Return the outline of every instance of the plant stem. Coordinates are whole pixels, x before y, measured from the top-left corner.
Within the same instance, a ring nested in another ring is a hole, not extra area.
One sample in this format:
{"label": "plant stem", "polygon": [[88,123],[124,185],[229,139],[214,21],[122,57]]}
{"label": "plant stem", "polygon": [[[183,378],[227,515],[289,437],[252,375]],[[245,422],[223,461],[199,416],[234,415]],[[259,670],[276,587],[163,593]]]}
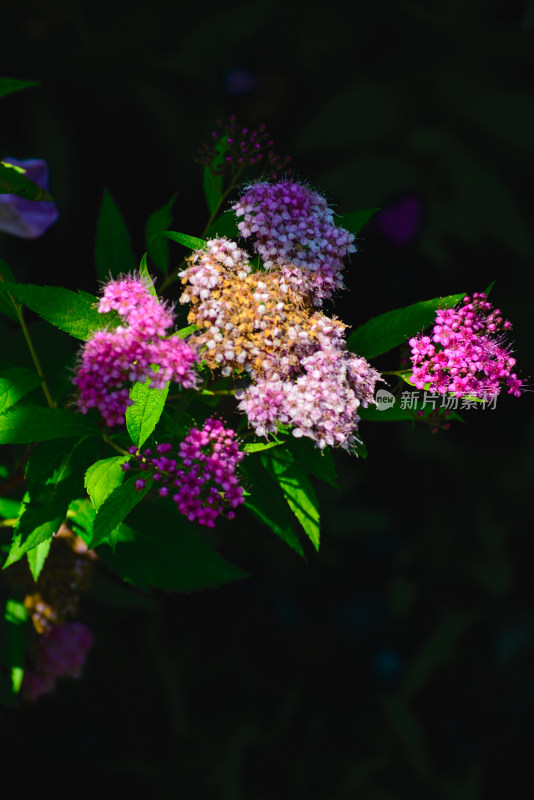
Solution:
{"label": "plant stem", "polygon": [[[53,399],[46,380],[43,370],[32,342],[28,328],[24,320],[23,313],[23,306],[17,302],[13,295],[9,293],[7,293],[16,311],[18,319],[32,359],[37,372],[42,382],[42,388],[49,407],[53,408],[57,406]],[[4,276],[0,272],[0,281],[5,282]]]}
{"label": "plant stem", "polygon": [[115,450],[123,455],[130,456],[131,454],[118,445],[110,438],[106,432],[103,433],[103,438],[105,442],[115,449]]}

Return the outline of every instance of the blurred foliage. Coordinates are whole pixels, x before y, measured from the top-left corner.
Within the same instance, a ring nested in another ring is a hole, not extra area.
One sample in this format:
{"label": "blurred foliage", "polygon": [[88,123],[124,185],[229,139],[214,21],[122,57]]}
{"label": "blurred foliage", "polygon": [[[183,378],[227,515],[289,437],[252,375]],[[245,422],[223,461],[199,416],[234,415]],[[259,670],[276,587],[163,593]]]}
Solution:
{"label": "blurred foliage", "polygon": [[[305,797],[311,800],[478,800],[495,797],[531,798],[530,756],[534,737],[532,546],[529,506],[534,460],[534,423],[527,395],[516,403],[502,396],[495,411],[466,413],[466,423],[432,437],[425,427],[361,425],[369,456],[364,462],[338,457],[340,491],[317,482],[324,524],[322,551],[305,562],[248,518],[217,531],[221,553],[251,575],[251,579],[218,590],[173,597],[157,594],[158,610],[118,600],[115,614],[101,614],[117,588],[107,573],[82,610],[98,639],[85,679],[32,707],[4,712],[1,731],[5,756],[14,765],[28,750],[28,732],[32,730],[32,766],[38,791],[65,797],[75,779],[77,797],[92,797],[104,785],[117,796],[186,797],[258,800]],[[347,275],[348,289],[336,311],[357,326],[378,313],[429,297],[482,289],[494,278],[493,298],[514,323],[518,358],[526,374],[533,374],[532,271],[531,183],[534,170],[533,3],[514,0],[397,0],[355,6],[351,25],[344,3],[293,5],[274,0],[197,6],[154,0],[149,8],[118,1],[4,0],[0,75],[40,80],[41,86],[4,99],[0,157],[46,157],[61,218],[41,241],[25,243],[2,237],[0,256],[18,268],[18,280],[50,282],[95,291],[93,244],[104,187],[115,197],[139,253],[144,252],[145,219],[177,192],[172,214],[178,229],[199,236],[204,226],[201,171],[192,158],[217,118],[234,112],[246,124],[266,122],[281,152],[292,153],[294,174],[325,190],[343,215],[359,208],[384,208],[407,193],[421,197],[424,221],[412,244],[396,249],[370,220]],[[65,337],[37,323],[41,348],[70,346]],[[376,366],[399,369],[388,354]],[[240,90],[235,70],[249,77]]]}

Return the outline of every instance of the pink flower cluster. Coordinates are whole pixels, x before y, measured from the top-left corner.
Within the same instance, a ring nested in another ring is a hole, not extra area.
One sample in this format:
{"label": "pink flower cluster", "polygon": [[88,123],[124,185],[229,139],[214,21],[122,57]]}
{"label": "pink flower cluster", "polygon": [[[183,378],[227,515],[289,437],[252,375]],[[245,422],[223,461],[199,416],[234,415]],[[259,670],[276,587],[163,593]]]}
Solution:
{"label": "pink flower cluster", "polygon": [[[170,442],[157,445],[155,454],[148,448],[141,453],[133,446],[129,452],[137,457],[139,469],[149,471],[152,478],[159,486],[159,495],[163,497],[170,496],[182,514],[190,520],[212,528],[217,517],[225,511],[228,518],[235,518],[233,509],[244,502],[243,490],[239,484],[239,477],[234,473],[244,454],[240,450],[235,432],[231,429],[226,429],[220,420],[209,418],[201,429],[192,428],[180,444],[176,459],[168,456],[172,448]],[[140,477],[134,484],[139,492],[146,486],[146,480]],[[132,467],[128,462],[122,465],[125,471]]]}
{"label": "pink flower cluster", "polygon": [[357,412],[360,405],[366,407],[369,402],[374,402],[374,385],[381,377],[364,359],[335,348],[316,350],[313,354],[302,359],[301,364],[303,371],[294,381],[279,378],[260,380],[235,395],[240,401],[238,408],[247,414],[249,422],[258,436],[265,436],[278,430],[277,424],[292,426],[292,436],[311,438],[321,450],[328,446],[338,446],[348,450],[358,442],[355,433],[359,420]]}
{"label": "pink flower cluster", "polygon": [[499,394],[503,381],[508,387],[508,393],[519,397],[523,388],[523,382],[513,370],[516,363],[504,341],[504,333],[511,328],[511,323],[503,320],[499,309],[494,309],[484,293],[474,293],[472,297],[464,297],[460,306],[452,309],[441,309],[437,311],[432,336],[420,335],[409,340],[412,352],[411,358],[413,366],[412,382],[419,389],[426,387],[431,391],[442,394],[451,393],[458,397],[466,395],[491,398]]}
{"label": "pink flower cluster", "polygon": [[315,306],[319,306],[337,290],[343,287],[343,258],[356,250],[354,243],[354,235],[334,224],[334,213],[321,195],[302,184],[289,180],[274,183],[262,182],[251,184],[241,198],[232,207],[238,217],[244,217],[238,225],[242,238],[252,237],[254,250],[261,256],[265,269],[276,267],[283,271],[296,267],[300,269],[300,293],[309,296]]}
{"label": "pink flower cluster", "polygon": [[200,358],[190,345],[174,336],[167,336],[174,322],[174,315],[166,305],[150,292],[147,282],[140,275],[130,275],[123,278],[111,281],[106,285],[98,310],[103,313],[115,310],[124,322],[114,330],[106,330],[95,332],[82,348],[73,383],[79,388],[78,407],[84,413],[94,406],[99,410],[108,426],[124,424],[126,408],[133,402],[129,399],[130,383],[149,381],[152,388],[163,388],[168,381],[174,381],[187,388],[194,388],[197,384],[195,365]]}
{"label": "pink flower cluster", "polygon": [[54,627],[51,631],[40,636],[38,641],[35,666],[25,671],[20,693],[27,699],[34,701],[53,690],[57,679],[63,677],[80,678],[88,654],[94,643],[93,635],[87,626],[79,622],[70,622]]}

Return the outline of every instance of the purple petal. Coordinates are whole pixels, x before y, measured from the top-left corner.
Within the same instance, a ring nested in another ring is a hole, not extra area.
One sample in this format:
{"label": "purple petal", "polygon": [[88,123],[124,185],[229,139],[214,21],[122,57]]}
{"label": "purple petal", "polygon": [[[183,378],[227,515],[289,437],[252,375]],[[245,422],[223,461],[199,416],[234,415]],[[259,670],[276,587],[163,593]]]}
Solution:
{"label": "purple petal", "polygon": [[[14,194],[0,194],[0,231],[6,232],[19,237],[31,239],[40,237],[58,218],[59,212],[55,203],[50,201],[31,201]],[[48,164],[42,159],[28,159],[22,161],[9,157],[4,159],[4,161],[15,166],[23,167],[26,171],[26,176],[43,188],[49,190],[48,179]]]}
{"label": "purple petal", "polygon": [[376,224],[382,236],[392,244],[398,247],[406,246],[414,239],[421,225],[423,208],[421,200],[417,195],[405,195],[397,201],[381,210],[376,217]]}

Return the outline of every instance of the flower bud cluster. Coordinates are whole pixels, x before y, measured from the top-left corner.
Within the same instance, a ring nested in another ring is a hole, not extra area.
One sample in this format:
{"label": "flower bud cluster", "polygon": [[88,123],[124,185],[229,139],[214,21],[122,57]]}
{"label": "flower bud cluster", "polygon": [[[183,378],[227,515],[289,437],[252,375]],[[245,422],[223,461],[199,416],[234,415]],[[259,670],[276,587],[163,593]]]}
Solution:
{"label": "flower bud cluster", "polygon": [[88,654],[94,643],[93,635],[87,626],[79,622],[67,622],[52,629],[38,638],[34,668],[25,669],[24,677],[21,688],[21,693],[27,700],[36,701],[42,696],[51,692],[54,688],[58,678],[67,677],[80,678]]}
{"label": "flower bud cluster", "polygon": [[343,258],[350,253],[355,252],[354,235],[334,223],[334,213],[321,195],[306,186],[292,180],[285,180],[276,183],[260,182],[251,184],[239,200],[232,207],[238,217],[243,217],[238,227],[243,238],[251,238],[254,249],[261,256],[265,269],[279,268],[283,274],[288,269],[298,268],[300,272],[300,293],[309,296],[315,306],[319,306],[337,290],[343,288]]}
{"label": "flower bud cluster", "polygon": [[187,388],[194,388],[198,384],[195,366],[199,357],[190,345],[174,336],[167,336],[175,320],[172,310],[150,292],[147,282],[140,275],[131,275],[120,279],[111,281],[106,285],[98,309],[101,314],[115,309],[123,323],[114,330],[96,331],[84,345],[81,351],[73,383],[79,388],[78,407],[84,413],[94,406],[99,410],[108,426],[124,424],[126,408],[133,402],[129,399],[130,384],[150,380],[151,388],[163,388],[168,381],[174,381]]}
{"label": "flower bud cluster", "polygon": [[[141,453],[133,446],[129,452],[136,457],[139,469],[147,472],[158,487],[160,497],[171,497],[180,512],[191,521],[213,528],[215,520],[222,512],[229,518],[235,518],[233,509],[244,502],[243,492],[236,469],[244,455],[240,450],[235,432],[231,429],[226,429],[219,420],[211,418],[206,421],[201,429],[192,428],[180,444],[176,456],[171,456],[172,446],[169,442],[157,445],[155,453],[148,448]],[[139,492],[146,487],[146,479],[139,477],[135,483],[135,487]],[[125,471],[130,470],[133,464],[127,462],[122,466]]]}
{"label": "flower bud cluster", "polygon": [[418,389],[426,388],[439,394],[451,393],[458,397],[468,395],[490,399],[499,394],[503,383],[508,387],[508,393],[519,397],[523,388],[523,382],[513,370],[516,360],[511,356],[509,347],[504,340],[504,335],[511,327],[511,322],[503,320],[499,309],[494,309],[484,293],[474,293],[472,297],[465,296],[458,308],[438,309],[431,336],[420,335],[409,340],[413,370],[411,380]]}
{"label": "flower bud cluster", "polygon": [[205,144],[200,148],[198,161],[213,170],[215,175],[222,175],[230,168],[235,174],[246,167],[261,166],[263,171],[274,181],[283,171],[288,172],[287,168],[291,157],[282,157],[274,152],[274,142],[270,137],[264,124],[255,129],[239,126],[234,115],[225,125],[220,119],[217,124],[218,130],[212,132],[210,144]]}

